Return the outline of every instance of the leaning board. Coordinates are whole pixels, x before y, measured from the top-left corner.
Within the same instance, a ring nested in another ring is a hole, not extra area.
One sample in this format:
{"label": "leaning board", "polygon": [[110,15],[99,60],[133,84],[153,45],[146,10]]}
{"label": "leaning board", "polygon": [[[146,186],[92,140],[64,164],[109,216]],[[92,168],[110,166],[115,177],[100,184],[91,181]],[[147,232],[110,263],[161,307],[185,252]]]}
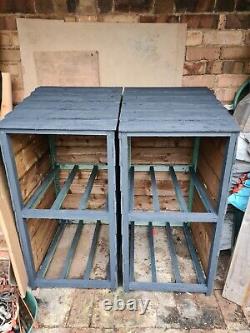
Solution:
{"label": "leaning board", "polygon": [[39,20],[17,19],[22,61],[24,86],[26,96],[38,86],[34,56],[35,52],[74,51],[87,51],[96,50],[99,54],[100,86],[106,86],[181,86],[181,82],[184,60],[186,32],[186,24],[155,24],[95,23],[73,23],[54,20]]}

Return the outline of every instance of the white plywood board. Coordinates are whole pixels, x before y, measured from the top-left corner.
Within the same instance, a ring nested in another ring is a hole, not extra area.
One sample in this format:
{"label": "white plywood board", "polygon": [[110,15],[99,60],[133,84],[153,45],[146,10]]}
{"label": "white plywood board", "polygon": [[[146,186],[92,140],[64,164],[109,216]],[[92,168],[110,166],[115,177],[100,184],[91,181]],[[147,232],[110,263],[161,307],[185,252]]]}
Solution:
{"label": "white plywood board", "polygon": [[100,86],[99,77],[99,72],[98,51],[40,51],[38,52],[34,52],[34,58],[36,71],[37,85],[40,86],[74,86],[78,87],[87,86]]}
{"label": "white plywood board", "polygon": [[56,20],[30,20],[21,18],[17,20],[23,70],[24,87],[26,97],[38,85],[37,80],[36,65],[34,56],[35,52],[76,51],[85,51],[96,50],[99,54],[99,64],[100,86],[181,86],[185,50],[186,30],[186,24],[173,24],[161,23],[157,24],[109,23],[79,23],[67,22]]}

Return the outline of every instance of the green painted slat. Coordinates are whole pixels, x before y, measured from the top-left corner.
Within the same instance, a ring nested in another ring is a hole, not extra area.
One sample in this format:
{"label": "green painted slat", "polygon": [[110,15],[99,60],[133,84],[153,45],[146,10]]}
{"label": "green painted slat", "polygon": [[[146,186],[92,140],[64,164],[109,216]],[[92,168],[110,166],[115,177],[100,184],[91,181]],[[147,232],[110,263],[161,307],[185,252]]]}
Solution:
{"label": "green painted slat", "polygon": [[60,191],[57,196],[57,197],[52,206],[51,209],[60,209],[61,206],[65,198],[66,197],[71,185],[78,170],[78,165],[75,165],[73,169],[71,171],[68,177]]}
{"label": "green painted slat", "polygon": [[79,206],[79,209],[86,209],[87,207],[88,200],[94,183],[96,175],[97,175],[98,170],[98,166],[96,164],[93,168],[89,178],[84,192],[81,198]]}

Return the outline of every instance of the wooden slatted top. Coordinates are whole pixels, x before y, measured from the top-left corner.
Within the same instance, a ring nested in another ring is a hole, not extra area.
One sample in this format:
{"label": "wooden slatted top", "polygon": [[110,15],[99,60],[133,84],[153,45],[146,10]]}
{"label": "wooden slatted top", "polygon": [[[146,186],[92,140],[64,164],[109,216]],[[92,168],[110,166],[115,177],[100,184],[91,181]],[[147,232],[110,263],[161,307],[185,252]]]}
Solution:
{"label": "wooden slatted top", "polygon": [[122,88],[98,88],[58,87],[39,87],[10,113],[6,116],[4,120],[0,122],[0,128],[7,130],[38,130],[81,131],[114,131],[117,127]]}
{"label": "wooden slatted top", "polygon": [[229,113],[216,98],[210,90],[206,88],[126,88],[124,92],[119,128],[121,132],[134,133],[222,133],[240,132],[233,118]]}

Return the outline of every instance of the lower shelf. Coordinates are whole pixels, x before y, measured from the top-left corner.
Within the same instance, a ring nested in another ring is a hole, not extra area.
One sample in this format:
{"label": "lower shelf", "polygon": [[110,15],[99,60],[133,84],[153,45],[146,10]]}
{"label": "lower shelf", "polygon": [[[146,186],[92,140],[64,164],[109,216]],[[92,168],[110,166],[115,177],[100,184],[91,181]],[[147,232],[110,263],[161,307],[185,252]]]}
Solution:
{"label": "lower shelf", "polygon": [[39,287],[51,287],[55,286],[62,287],[93,287],[107,288],[111,287],[109,252],[109,225],[104,225],[99,221],[95,224],[83,224],[81,221],[76,224],[70,223],[61,224],[59,225],[45,257],[36,276],[35,284]]}
{"label": "lower shelf", "polygon": [[146,226],[138,226],[131,222],[129,233],[129,289],[162,290],[189,291],[206,292],[206,277],[201,264],[192,240],[191,233],[188,225],[184,223],[183,227],[171,227],[168,222],[165,227],[153,227],[151,222]]}

